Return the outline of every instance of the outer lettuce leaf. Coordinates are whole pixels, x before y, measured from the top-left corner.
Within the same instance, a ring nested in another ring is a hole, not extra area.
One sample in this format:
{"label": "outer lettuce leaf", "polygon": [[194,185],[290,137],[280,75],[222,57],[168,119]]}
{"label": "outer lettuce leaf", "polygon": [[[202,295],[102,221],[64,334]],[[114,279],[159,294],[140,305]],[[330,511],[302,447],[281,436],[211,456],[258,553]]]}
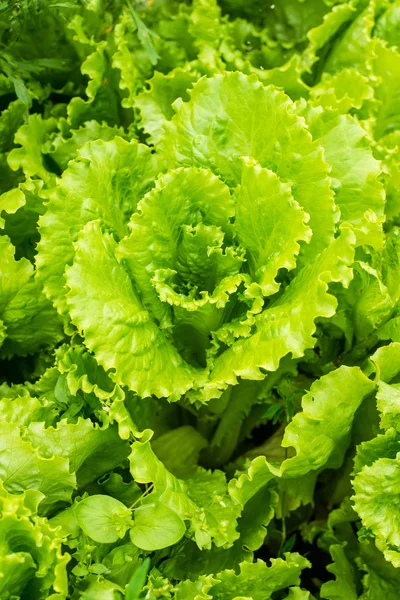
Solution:
{"label": "outer lettuce leaf", "polygon": [[102,140],[107,141],[111,140],[117,136],[124,138],[125,136],[123,129],[116,127],[111,127],[105,123],[101,124],[94,120],[85,121],[79,129],[73,129],[66,121],[60,120],[58,124],[60,131],[50,138],[47,143],[43,148],[46,154],[49,154],[51,159],[55,161],[60,170],[63,171],[67,168],[69,161],[77,158],[79,151],[83,145],[91,141]]}
{"label": "outer lettuce leaf", "polygon": [[217,389],[223,389],[228,384],[236,384],[238,376],[251,379],[260,379],[264,377],[260,369],[273,371],[277,369],[282,358],[290,352],[294,358],[301,357],[307,348],[313,347],[315,343],[313,336],[316,328],[314,321],[318,317],[329,317],[333,315],[337,304],[336,299],[327,292],[328,282],[340,281],[346,286],[351,280],[351,271],[348,266],[352,262],[353,252],[351,244],[354,240],[353,234],[345,229],[339,237],[311,264],[301,270],[278,300],[271,306],[255,317],[255,331],[249,338],[237,341],[233,346],[215,359],[207,388],[207,393],[215,394]]}
{"label": "outer lettuce leaf", "polygon": [[89,77],[89,81],[86,89],[87,101],[76,95],[67,106],[69,121],[74,129],[82,126],[85,121],[95,119],[101,122],[105,122],[112,126],[120,124],[119,91],[117,85],[114,85],[115,75],[112,71],[110,61],[107,50],[107,41],[104,40],[99,42],[93,52],[87,56],[86,60],[81,65],[81,73]]}
{"label": "outer lettuce leaf", "polygon": [[2,223],[4,234],[8,236],[15,247],[15,256],[18,261],[22,256],[32,261],[36,253],[36,246],[40,236],[37,230],[38,219],[45,211],[44,200],[41,196],[43,185],[43,181],[38,179],[26,179],[26,181],[19,184],[18,188],[14,188],[3,194],[0,198],[0,207],[3,211],[4,218],[0,220],[0,224]]}
{"label": "outer lettuce leaf", "polygon": [[382,160],[382,169],[383,173],[382,178],[384,182],[386,194],[386,203],[385,212],[388,220],[392,220],[398,218],[400,211],[400,196],[399,192],[400,172],[400,131],[398,130],[385,136],[380,140],[382,146],[378,155]]}
{"label": "outer lettuce leaf", "polygon": [[374,30],[374,36],[384,40],[391,46],[399,46],[400,22],[399,2],[395,0],[384,7],[384,11],[380,15],[376,22]]}
{"label": "outer lettuce leaf", "polygon": [[380,423],[382,429],[388,429],[391,427],[400,428],[400,389],[399,384],[395,384],[389,385],[384,382],[378,382],[378,391],[376,396],[377,402],[377,407],[380,413],[381,418]]}
{"label": "outer lettuce leaf", "polygon": [[399,580],[399,571],[391,563],[386,561],[383,555],[376,547],[373,543],[369,543],[360,545],[360,554],[359,563],[361,567],[366,573],[363,581],[365,592],[362,597],[370,598],[374,600],[383,596],[389,600],[396,600],[398,592]]}
{"label": "outer lettuce leaf", "polygon": [[0,194],[14,188],[22,178],[20,170],[16,172],[12,170],[7,161],[8,153],[14,146],[14,136],[16,132],[23,123],[23,119],[26,113],[26,106],[22,101],[17,99],[9,104],[2,112],[0,118]]}
{"label": "outer lettuce leaf", "polygon": [[[375,7],[375,2],[370,2],[366,7],[349,26],[342,36],[339,36],[333,46],[324,65],[324,69],[328,72],[336,72],[344,68],[354,67],[363,72],[368,72],[369,64],[372,57],[373,49],[373,45],[371,42],[371,32],[374,25]],[[356,3],[348,3],[351,5]]]}
{"label": "outer lettuce leaf", "polygon": [[354,68],[347,68],[339,71],[333,75],[329,73],[324,73],[319,83],[311,88],[309,99],[312,103],[325,109],[337,110],[342,114],[347,114],[352,108],[361,109],[365,101],[373,99],[373,89],[369,82],[369,79]]}
{"label": "outer lettuce leaf", "polygon": [[338,116],[337,113],[320,109],[306,115],[313,138],[318,140],[324,149],[327,162],[331,165],[332,186],[335,191],[335,201],[340,210],[341,221],[351,223],[355,230],[359,244],[367,244],[378,248],[382,247],[382,223],[384,219],[384,205],[385,197],[383,185],[378,179],[381,172],[380,163],[374,158],[369,141],[364,130],[353,117],[348,115]]}
{"label": "outer lettuce leaf", "polygon": [[71,472],[76,473],[78,485],[84,485],[117,467],[129,455],[129,445],[118,437],[117,429],[112,426],[102,429],[95,425],[89,420],[78,419],[76,423],[69,423],[65,420],[58,421],[57,427],[44,428],[42,423],[30,423],[23,437],[30,441],[34,447],[39,447],[42,455],[47,456],[55,455],[68,458]]}
{"label": "outer lettuce leaf", "polygon": [[[371,358],[372,368],[376,373],[377,377],[377,384],[376,405],[380,415],[380,424],[382,429],[398,428],[399,422],[399,392],[397,383],[391,383],[400,370],[398,364],[399,351],[400,345],[397,343],[392,343],[377,350]],[[371,440],[371,444],[378,441],[380,436],[374,440]]]}
{"label": "outer lettuce leaf", "polygon": [[[5,215],[4,217],[11,214],[15,214],[18,210],[20,208],[25,205],[25,196],[22,190],[18,187],[3,193],[0,198],[0,213]],[[0,222],[1,228],[3,229],[6,223],[5,218],[1,217]]]}
{"label": "outer lettuce leaf", "polygon": [[[322,155],[322,148],[313,142],[302,120],[293,114],[294,108],[288,97],[272,87],[265,87],[254,77],[248,77],[241,73],[227,73],[198,81],[190,93],[190,102],[180,103],[171,122],[165,125],[166,132],[160,143],[161,148],[169,165],[179,163],[185,166],[194,165],[210,168],[231,186],[240,182],[243,168],[241,157],[246,156],[256,159],[262,167],[271,169],[282,179],[287,179],[292,182],[292,196],[310,217],[309,225],[313,231],[313,238],[307,250],[308,254],[316,253],[332,240],[334,220],[332,192],[329,187],[328,169]],[[266,138],[263,132],[266,127],[272,133]],[[316,194],[319,199],[317,211],[314,202]]]}
{"label": "outer lettuce leaf", "polygon": [[16,354],[27,355],[44,348],[52,348],[62,337],[61,324],[54,310],[42,294],[39,287],[33,277],[33,267],[27,259],[15,260],[14,255],[15,249],[6,236],[0,236],[1,271],[0,302],[0,318],[2,322],[4,341],[0,352],[2,356],[8,358]]}
{"label": "outer lettuce leaf", "polygon": [[[127,274],[115,257],[116,243],[111,234],[102,233],[99,221],[92,221],[86,225],[76,244],[76,252],[73,265],[67,269],[67,282],[70,289],[67,299],[71,317],[73,322],[83,334],[86,346],[95,354],[97,360],[106,370],[114,369],[113,379],[118,383],[125,385],[144,397],[152,395],[165,396],[176,399],[194,385],[196,374],[182,359],[169,340],[151,319],[141,302]],[[103,266],[101,273],[92,269],[93,260]]]}
{"label": "outer lettuce leaf", "polygon": [[[274,513],[274,492],[266,487],[275,476],[286,478],[294,478],[294,486],[299,496],[299,488],[304,484],[308,492],[300,501],[294,502],[291,498],[293,491],[283,486],[288,509],[293,501],[293,508],[297,508],[302,500],[305,503],[312,501],[312,494],[315,483],[315,477],[305,478],[310,473],[323,467],[334,468],[340,467],[350,439],[350,432],[355,412],[365,396],[375,390],[375,384],[366,378],[359,368],[343,367],[323,377],[312,385],[310,391],[303,399],[303,411],[296,414],[291,422],[286,428],[282,443],[282,447],[295,447],[296,455],[283,461],[279,468],[273,464],[268,463],[265,457],[259,456],[252,461],[248,471],[230,482],[229,489],[231,495],[242,507],[253,498],[252,506],[253,512],[252,517],[254,531],[249,538],[252,545],[262,535],[263,525],[268,523]],[[256,500],[260,502],[262,497],[265,509],[259,521],[255,516]],[[335,413],[345,392],[346,396],[339,413]],[[246,539],[247,530],[243,529],[242,536]],[[311,484],[311,495],[309,490]]]}
{"label": "outer lettuce leaf", "polygon": [[15,142],[20,144],[21,148],[16,148],[11,151],[8,156],[8,162],[11,168],[16,172],[20,167],[27,177],[38,176],[45,181],[50,179],[52,175],[46,167],[43,160],[42,147],[48,136],[56,130],[56,118],[43,119],[40,115],[33,114],[29,116],[28,122],[20,127],[15,136]]}
{"label": "outer lettuce leaf", "polygon": [[274,478],[274,475],[264,456],[257,456],[250,464],[246,472],[242,473],[236,478],[232,479],[229,483],[229,493],[236,503],[244,507],[249,500],[260,490]]}
{"label": "outer lettuce leaf", "polygon": [[377,372],[377,378],[386,383],[390,383],[393,378],[399,373],[400,369],[399,363],[400,357],[400,343],[395,342],[380,348],[372,355],[371,360]]}
{"label": "outer lettuce leaf", "polygon": [[28,592],[30,597],[35,600],[45,597],[62,600],[67,598],[68,588],[66,566],[70,559],[69,555],[62,552],[62,538],[59,532],[51,527],[47,519],[37,516],[37,507],[43,497],[41,493],[30,490],[14,495],[7,492],[1,484],[0,499],[0,527],[2,543],[0,550],[0,593],[3,598],[18,598]]}
{"label": "outer lettuce leaf", "polygon": [[340,43],[341,37],[337,34],[341,31],[345,33],[357,14],[356,2],[348,2],[346,3],[340,3],[333,6],[331,11],[325,15],[321,24],[316,26],[307,33],[307,37],[310,43],[304,52],[302,59],[302,65],[304,70],[310,72],[312,66],[314,66],[313,80],[320,75],[324,67],[324,63],[334,43]]}
{"label": "outer lettuce leaf", "polygon": [[[99,218],[121,238],[126,234],[126,223],[140,198],[152,185],[155,169],[154,160],[148,148],[133,141],[129,143],[119,138],[107,142],[100,140],[88,144],[80,150],[79,158],[70,163],[58,185],[49,191],[49,201],[46,214],[39,220],[41,239],[38,246],[37,267],[37,277],[47,295],[62,315],[67,311],[64,292],[65,281],[64,274],[66,265],[71,264],[74,252],[73,244],[84,225],[95,218]],[[58,253],[53,253],[56,244]]]}
{"label": "outer lettuce leaf", "polygon": [[86,351],[84,346],[76,345],[69,346],[65,345],[57,351],[57,367],[61,374],[66,374],[66,381],[69,389],[72,395],[76,396],[78,391],[81,390],[87,394],[94,393],[100,400],[117,400],[124,399],[124,394],[120,387],[114,383],[101,366],[99,366],[93,356]]}
{"label": "outer lettuce leaf", "polygon": [[296,553],[285,553],[285,560],[279,558],[271,560],[271,566],[267,567],[262,561],[258,561],[252,564],[245,562],[240,564],[240,574],[236,575],[234,571],[227,571],[220,573],[215,577],[220,581],[212,587],[209,592],[213,600],[229,600],[227,599],[238,600],[251,597],[254,600],[262,600],[271,598],[272,593],[292,585],[297,585],[299,582],[299,576],[303,568],[308,568],[310,564],[307,560]]}
{"label": "outer lettuce leaf", "polygon": [[[69,460],[56,455],[45,458],[39,452],[31,443],[22,439],[18,426],[5,422],[1,425],[0,440],[0,477],[5,488],[12,493],[20,494],[25,490],[38,490],[44,495],[40,505],[40,510],[43,514],[59,501],[66,502],[70,501],[72,493],[76,486],[76,477],[69,472]],[[56,472],[58,477],[53,477]]]}
{"label": "outer lettuce leaf", "polygon": [[266,529],[275,514],[279,498],[275,490],[269,484],[273,477],[271,470],[264,457],[260,456],[252,461],[246,472],[240,474],[229,482],[229,492],[235,503],[239,505],[242,511],[238,524],[238,530],[240,534],[240,540],[244,547],[252,550],[256,550],[262,546],[267,533]]}
{"label": "outer lettuce leaf", "polygon": [[0,152],[3,153],[10,151],[14,145],[15,134],[23,123],[23,119],[26,114],[26,107],[22,101],[18,100],[9,103],[8,107],[3,111],[0,117]]}
{"label": "outer lettuce leaf", "polygon": [[374,73],[378,78],[378,82],[376,93],[376,98],[378,101],[378,108],[376,117],[375,134],[375,139],[379,139],[386,135],[400,128],[400,112],[398,107],[400,90],[399,78],[400,68],[400,54],[394,47],[388,48],[383,42],[377,41],[374,48],[375,53],[373,65]]}
{"label": "outer lettuce leaf", "polygon": [[335,575],[335,581],[330,581],[323,584],[321,588],[321,597],[330,600],[340,600],[343,598],[347,598],[350,600],[357,600],[358,598],[357,590],[354,578],[354,570],[350,562],[347,558],[343,547],[339,544],[335,544],[330,547],[330,552],[334,563],[328,566],[328,570]]}
{"label": "outer lettuce leaf", "polygon": [[336,370],[322,377],[312,385],[310,391],[302,399],[302,412],[297,413],[290,424],[286,428],[282,444],[285,448],[293,446],[296,450],[296,456],[285,460],[280,467],[281,476],[291,477],[303,475],[312,470],[320,469],[321,467],[338,468],[342,463],[355,413],[364,398],[375,390],[375,384],[366,377],[358,367],[343,367]]}
{"label": "outer lettuce leaf", "polygon": [[175,113],[172,106],[175,101],[180,98],[184,101],[189,100],[188,90],[198,78],[198,74],[183,69],[178,67],[166,75],[157,71],[149,82],[149,89],[146,89],[136,95],[134,102],[135,107],[140,111],[141,120],[140,125],[148,136],[151,143],[157,144],[162,136],[164,123],[172,118]]}
{"label": "outer lettuce leaf", "polygon": [[[398,431],[390,427],[384,435],[380,434],[374,438],[359,445],[357,449],[354,466],[355,476],[353,482],[354,494],[353,498],[354,508],[362,520],[363,526],[369,530],[375,537],[376,546],[383,552],[386,560],[391,562],[397,568],[400,564],[399,553],[400,539],[397,525],[396,508],[396,490],[399,467],[398,463],[399,441]],[[397,384],[388,384],[398,373],[399,369],[398,359],[400,344],[394,343],[377,350],[372,358],[378,379],[377,407],[381,414],[381,426],[385,428],[398,425],[399,413],[397,406]]]}
{"label": "outer lettuce leaf", "polygon": [[396,501],[398,494],[398,486],[400,467],[397,459],[379,458],[371,466],[365,465],[355,478],[353,484],[355,493],[353,497],[354,507],[362,520],[364,526],[369,529],[375,537],[376,545],[384,554],[385,558],[397,568],[400,566],[400,532],[398,524]]}
{"label": "outer lettuce leaf", "polygon": [[[259,600],[271,598],[273,593],[299,583],[299,576],[302,570],[311,564],[297,553],[285,553],[285,559],[272,559],[270,568],[261,559],[255,563],[241,562],[239,575],[232,570],[226,570],[216,574],[212,577],[201,576],[195,583],[187,581],[180,583],[177,587],[176,599],[211,600],[239,600],[250,598],[254,600]],[[293,598],[308,598],[303,595],[294,595]]]}
{"label": "outer lettuce leaf", "polygon": [[57,408],[49,402],[44,400],[40,401],[38,398],[34,398],[28,395],[21,396],[11,399],[9,394],[6,395],[9,397],[5,397],[0,400],[0,415],[4,421],[18,425],[22,428],[28,426],[30,422],[34,422],[38,421],[42,422],[47,426],[51,425],[57,415]]}
{"label": "outer lettuce leaf", "polygon": [[392,313],[394,306],[393,300],[390,296],[389,291],[383,282],[379,272],[371,267],[366,263],[360,262],[356,267],[355,272],[355,276],[350,289],[354,294],[353,298],[349,294],[349,300],[353,300],[352,313],[355,337],[361,340],[366,339],[389,318]]}
{"label": "outer lettuce leaf", "polygon": [[[295,530],[322,553],[330,552],[334,564],[302,583],[324,598],[398,599],[400,548],[397,511],[400,415],[399,371],[400,343],[399,230],[399,0],[283,0],[267,6],[233,0],[79,2],[24,1],[0,5],[0,91],[2,111],[0,127],[0,248],[2,256],[0,292],[0,415],[1,424],[0,477],[7,492],[0,490],[0,597],[38,600],[172,598],[178,600],[311,599],[310,591],[300,588],[299,573],[308,563],[296,553],[283,555],[286,547],[304,548]],[[254,550],[264,556],[283,556],[269,563],[252,561]],[[72,558],[67,572],[60,544],[70,547]],[[199,464],[236,472],[228,483],[224,471],[202,469]],[[351,493],[355,494],[334,511],[330,507]]]}
{"label": "outer lettuce leaf", "polygon": [[335,581],[325,583],[320,590],[322,595],[326,590],[328,597],[330,593],[334,598],[343,596],[337,594],[347,594],[351,597],[364,599],[371,598],[377,599],[383,595],[394,600],[396,597],[398,585],[398,569],[385,559],[383,554],[376,547],[373,541],[366,537],[367,532],[361,529],[360,534],[364,531],[364,540],[358,541],[354,533],[354,523],[357,519],[357,515],[351,507],[350,500],[346,499],[339,508],[332,511],[329,516],[326,530],[319,540],[319,546],[323,549],[328,548],[336,563],[332,569],[336,577]]}
{"label": "outer lettuce leaf", "polygon": [[[397,307],[400,292],[397,275],[400,256],[400,249],[398,232],[397,228],[393,228],[390,232],[386,234],[385,246],[380,254],[374,252],[368,262],[361,260],[355,263],[355,276],[346,295],[340,294],[342,308],[345,319],[343,323],[337,322],[340,328],[351,336],[355,335],[358,342],[353,351],[354,355],[360,359],[368,349],[373,347],[380,339],[396,339]],[[375,264],[374,268],[370,263]]]}
{"label": "outer lettuce leaf", "polygon": [[375,437],[358,445],[356,455],[354,458],[354,464],[353,475],[358,475],[365,466],[372,466],[376,460],[380,458],[395,459],[399,449],[399,435],[393,428],[383,434],[379,434]]}

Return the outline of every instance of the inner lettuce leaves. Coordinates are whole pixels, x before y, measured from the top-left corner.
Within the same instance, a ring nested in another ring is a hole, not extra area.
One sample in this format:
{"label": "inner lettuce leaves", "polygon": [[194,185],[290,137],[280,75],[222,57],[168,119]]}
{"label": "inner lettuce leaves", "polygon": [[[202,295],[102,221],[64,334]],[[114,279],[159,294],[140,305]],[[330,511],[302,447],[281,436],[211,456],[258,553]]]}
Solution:
{"label": "inner lettuce leaves", "polygon": [[398,599],[400,585],[399,464],[400,448],[400,4],[398,0],[185,0],[67,0],[0,1],[0,597],[5,600],[295,600]]}

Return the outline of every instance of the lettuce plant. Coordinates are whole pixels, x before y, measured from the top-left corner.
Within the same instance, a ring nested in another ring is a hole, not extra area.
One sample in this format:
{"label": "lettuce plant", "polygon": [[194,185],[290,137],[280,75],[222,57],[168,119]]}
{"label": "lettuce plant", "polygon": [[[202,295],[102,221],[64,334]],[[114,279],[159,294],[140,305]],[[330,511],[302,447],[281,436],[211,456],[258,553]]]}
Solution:
{"label": "lettuce plant", "polygon": [[2,107],[0,122],[0,540],[0,597],[7,599],[206,600],[278,600],[397,598],[400,584],[399,448],[400,300],[400,3],[396,0],[284,0],[268,3],[235,0],[58,2],[25,0],[0,6],[0,92]]}

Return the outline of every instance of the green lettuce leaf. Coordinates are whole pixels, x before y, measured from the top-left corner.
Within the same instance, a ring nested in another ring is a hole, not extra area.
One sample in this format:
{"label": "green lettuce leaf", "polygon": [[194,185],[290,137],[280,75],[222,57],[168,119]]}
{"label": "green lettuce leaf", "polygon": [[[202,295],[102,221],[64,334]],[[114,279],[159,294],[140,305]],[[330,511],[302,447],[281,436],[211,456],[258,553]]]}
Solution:
{"label": "green lettuce leaf", "polygon": [[[73,491],[76,487],[76,479],[74,474],[70,473],[68,459],[55,455],[51,455],[46,458],[28,441],[24,441],[21,437],[19,427],[3,421],[1,426],[0,437],[0,478],[7,491],[14,494],[20,494],[27,490],[36,490],[42,493],[43,498],[40,504],[40,511],[43,515],[55,504],[59,502],[69,502]],[[58,477],[53,477],[56,472]]]}
{"label": "green lettuce leaf", "polygon": [[149,503],[142,504],[135,512],[134,522],[129,534],[132,541],[135,545],[144,550],[149,551],[165,548],[174,545],[182,538],[185,533],[186,529],[184,522],[176,512],[161,502],[154,501]]}
{"label": "green lettuce leaf", "polygon": [[51,527],[47,519],[37,515],[37,508],[43,497],[42,493],[31,490],[15,495],[7,492],[1,484],[0,489],[0,529],[2,541],[0,552],[0,594],[4,599],[22,597],[27,593],[35,600],[45,597],[51,597],[66,600],[68,592],[67,573],[66,566],[70,559],[69,555],[62,552],[62,538],[58,530]]}
{"label": "green lettuce leaf", "polygon": [[[115,257],[116,243],[111,234],[102,234],[99,221],[91,221],[85,227],[77,243],[74,263],[67,271],[67,282],[70,289],[68,296],[68,304],[73,323],[83,332],[86,346],[95,354],[97,360],[106,370],[115,369],[114,381],[127,386],[144,397],[152,395],[177,398],[194,385],[195,374],[190,367],[186,365],[168,339],[152,320],[142,304],[127,274]],[[92,271],[93,258],[104,266],[101,273]],[[111,335],[116,342],[110,345]],[[108,305],[108,312],[104,311],[104,305]],[[85,306],[81,300],[82,295],[85,299]]]}
{"label": "green lettuce leaf", "polygon": [[0,302],[0,318],[2,323],[3,337],[3,342],[0,353],[4,357],[8,358],[16,354],[21,355],[31,354],[42,349],[52,349],[63,337],[61,324],[54,309],[42,294],[39,286],[34,278],[34,270],[30,262],[25,258],[18,260],[14,259],[15,249],[6,235],[0,237],[1,271]]}
{"label": "green lettuce leaf", "polygon": [[[329,185],[328,169],[322,154],[322,148],[313,141],[302,120],[295,116],[294,107],[287,96],[272,87],[265,87],[254,77],[248,77],[240,73],[227,73],[198,81],[190,93],[190,101],[180,103],[175,116],[165,126],[165,135],[159,144],[169,165],[178,163],[186,166],[193,165],[210,168],[229,184],[234,185],[240,182],[243,168],[241,157],[246,156],[256,159],[262,167],[272,170],[282,179],[292,181],[292,196],[310,217],[309,225],[314,232],[308,251],[310,255],[321,250],[332,238],[334,220],[332,195]],[[314,198],[317,193],[319,198],[318,210],[315,210]],[[272,133],[266,138],[262,131],[267,127]],[[286,131],[290,131],[290,135],[280,135]]]}
{"label": "green lettuce leaf", "polygon": [[271,560],[271,566],[269,567],[263,562],[249,563],[245,562],[240,564],[240,574],[237,574],[233,571],[224,571],[216,576],[220,581],[209,590],[212,600],[228,600],[229,597],[237,600],[250,597],[254,600],[259,600],[271,598],[272,593],[299,583],[299,575],[303,569],[309,567],[310,562],[296,553],[286,553],[285,560],[279,558]]}
{"label": "green lettuce leaf", "polygon": [[357,590],[354,578],[354,570],[351,564],[347,558],[343,548],[340,544],[335,544],[330,547],[330,552],[334,563],[328,566],[328,570],[335,575],[335,580],[324,583],[321,587],[321,597],[330,600],[339,600],[343,598],[347,598],[350,600],[357,600],[358,598]]}
{"label": "green lettuce leaf", "polygon": [[123,537],[128,528],[131,524],[131,510],[119,501],[109,496],[103,495],[94,495],[84,499],[75,506],[75,514],[79,525],[88,536],[94,540],[101,543],[112,543]]}
{"label": "green lettuce leaf", "polygon": [[[119,236],[123,237],[126,232],[126,224],[141,195],[151,187],[154,174],[154,161],[148,148],[133,141],[129,143],[118,137],[110,141],[97,140],[86,145],[80,151],[79,157],[70,163],[58,185],[49,191],[49,200],[46,213],[39,221],[41,238],[36,259],[37,271],[37,278],[47,295],[62,314],[67,311],[64,292],[65,280],[64,275],[65,267],[72,262],[74,253],[73,244],[76,240],[79,232],[87,222],[99,218]],[[54,253],[54,243],[56,242],[58,250]]]}
{"label": "green lettuce leaf", "polygon": [[93,424],[89,419],[85,420],[79,418],[76,423],[69,423],[64,419],[58,422],[56,427],[44,428],[43,423],[31,423],[24,434],[24,439],[29,440],[34,447],[39,447],[42,455],[47,456],[58,455],[56,456],[68,458],[71,472],[76,473],[77,480],[79,485],[84,485],[110,471],[121,463],[129,455],[129,445],[120,439],[116,427],[110,426],[103,429]]}
{"label": "green lettuce leaf", "polygon": [[140,112],[140,126],[149,137],[149,141],[154,144],[158,143],[163,134],[163,127],[165,122],[170,120],[175,115],[172,105],[179,98],[185,101],[189,100],[188,91],[197,79],[198,75],[187,70],[178,67],[166,75],[157,71],[149,82],[149,89],[146,89],[137,94],[134,101],[134,105]]}
{"label": "green lettuce leaf", "polygon": [[352,424],[356,410],[366,396],[375,390],[375,384],[364,375],[358,367],[342,367],[322,377],[312,385],[310,391],[302,399],[302,412],[297,413],[290,424],[286,427],[282,445],[286,447],[294,447],[296,451],[296,456],[286,459],[279,468],[282,476],[290,477],[303,475],[312,470],[319,469],[323,466],[337,468],[341,465],[349,439]]}
{"label": "green lettuce leaf", "polygon": [[233,346],[215,359],[209,382],[206,387],[207,393],[214,394],[216,389],[224,388],[228,384],[236,384],[238,376],[253,379],[261,379],[265,376],[260,370],[274,371],[278,368],[280,360],[290,351],[295,358],[301,357],[307,348],[313,347],[315,343],[314,333],[316,329],[314,321],[318,317],[328,317],[334,314],[337,304],[336,299],[327,292],[329,281],[340,281],[346,286],[351,280],[351,271],[347,265],[351,264],[353,256],[352,242],[354,238],[352,233],[344,229],[341,235],[309,265],[301,270],[274,304],[255,317],[255,332],[246,339],[237,341]]}
{"label": "green lettuce leaf", "polygon": [[312,232],[307,226],[308,217],[292,197],[289,186],[282,183],[274,172],[267,169],[263,169],[254,161],[246,160],[243,170],[241,184],[236,190],[235,194],[236,208],[236,217],[235,224],[239,241],[247,251],[246,256],[249,269],[253,279],[260,284],[262,292],[265,296],[273,294],[279,290],[279,285],[275,280],[279,270],[284,268],[291,271],[296,265],[296,257],[300,250],[299,240],[310,242]]}

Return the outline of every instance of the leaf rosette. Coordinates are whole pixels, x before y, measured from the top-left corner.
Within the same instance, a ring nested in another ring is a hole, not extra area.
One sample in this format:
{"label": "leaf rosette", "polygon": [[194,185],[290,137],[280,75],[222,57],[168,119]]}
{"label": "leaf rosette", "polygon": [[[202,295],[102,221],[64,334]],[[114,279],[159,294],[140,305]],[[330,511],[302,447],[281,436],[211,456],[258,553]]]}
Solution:
{"label": "leaf rosette", "polygon": [[[300,357],[315,344],[315,318],[333,316],[338,302],[327,288],[331,282],[350,283],[355,240],[368,237],[368,222],[362,219],[369,206],[365,201],[355,222],[339,221],[347,200],[354,203],[354,188],[367,179],[372,203],[378,204],[382,186],[377,180],[379,162],[372,157],[362,129],[354,120],[321,122],[317,113],[299,117],[300,108],[273,86],[264,87],[254,76],[232,73],[200,79],[191,91],[189,102],[176,101],[174,118],[166,123],[156,153],[134,141],[129,143],[119,138],[84,145],[78,158],[70,162],[57,187],[50,191],[47,211],[40,221],[41,238],[37,260],[37,277],[58,311],[78,329],[86,346],[116,382],[142,395],[165,396],[174,401],[190,390],[201,390],[203,400],[220,395],[229,384],[237,384],[237,378],[263,379],[267,371],[276,371],[283,356]],[[357,169],[346,178],[339,154],[330,150],[329,132],[340,126],[363,148],[358,161],[369,160],[366,174]],[[379,223],[373,223],[373,240],[379,237]],[[310,128],[322,137],[313,139]],[[339,201],[336,207],[334,188]]]}

